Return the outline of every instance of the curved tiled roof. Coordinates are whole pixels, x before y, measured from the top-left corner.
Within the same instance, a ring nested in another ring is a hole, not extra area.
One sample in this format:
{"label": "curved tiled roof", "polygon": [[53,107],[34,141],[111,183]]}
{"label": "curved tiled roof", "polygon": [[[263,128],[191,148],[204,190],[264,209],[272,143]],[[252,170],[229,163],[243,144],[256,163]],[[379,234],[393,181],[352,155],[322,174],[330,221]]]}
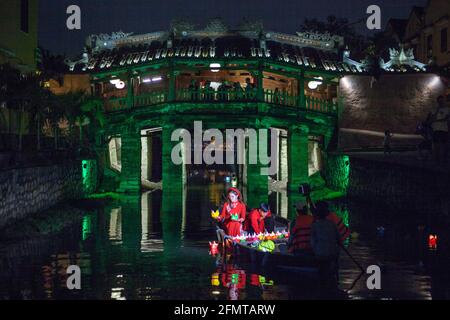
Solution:
{"label": "curved tiled roof", "polygon": [[286,43],[282,43],[269,39],[265,41],[265,46],[262,48],[259,40],[241,36],[225,36],[214,39],[208,38],[194,39],[190,38],[173,39],[170,46],[167,41],[153,41],[149,43],[136,45],[125,45],[111,49],[100,51],[91,55],[83,71],[92,72],[99,72],[127,66],[136,66],[145,64],[151,61],[159,60],[170,57],[198,59],[249,58],[262,58],[317,70],[323,70],[333,72],[361,72],[353,65],[343,62],[336,50],[322,50],[317,48],[305,46],[301,47]]}
{"label": "curved tiled roof", "polygon": [[[253,32],[231,31],[222,32],[198,31],[190,34],[186,33],[180,36],[175,36],[169,32],[158,32],[150,34],[132,36],[124,34],[115,38],[103,34],[90,55],[86,54],[83,60],[72,63],[72,70],[96,73],[126,67],[132,67],[171,57],[191,59],[218,59],[242,59],[261,58],[311,70],[334,72],[341,74],[352,73],[368,73],[372,71],[363,64],[352,60],[350,60],[348,51],[341,51],[335,38],[328,35],[322,36],[313,33],[311,37],[303,34],[291,35],[270,32],[257,34]],[[386,63],[390,66],[383,71],[388,72],[424,72],[425,68],[412,67],[396,63]]]}

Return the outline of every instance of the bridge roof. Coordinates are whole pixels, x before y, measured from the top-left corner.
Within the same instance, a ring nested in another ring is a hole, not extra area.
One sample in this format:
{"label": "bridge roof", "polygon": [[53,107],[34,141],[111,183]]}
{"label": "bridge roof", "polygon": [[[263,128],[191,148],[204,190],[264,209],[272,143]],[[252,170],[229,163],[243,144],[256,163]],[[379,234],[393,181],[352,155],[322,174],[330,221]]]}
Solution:
{"label": "bridge roof", "polygon": [[[323,34],[315,32],[298,32],[294,35],[263,30],[253,26],[236,30],[229,30],[221,21],[212,21],[203,29],[196,30],[185,24],[172,26],[171,31],[162,31],[138,35],[128,34],[121,32],[111,34],[92,35],[87,39],[88,47],[82,59],[78,61],[68,63],[72,71],[82,71],[92,73],[112,71],[116,69],[143,65],[168,58],[205,60],[211,63],[229,60],[235,61],[260,58],[270,62],[279,62],[312,71],[323,71],[339,74],[349,74],[370,73],[371,69],[364,64],[350,59],[348,51],[343,49],[344,45],[344,38],[327,33]],[[386,63],[385,72],[423,72],[426,68],[417,68],[409,62],[405,64],[399,63]]]}

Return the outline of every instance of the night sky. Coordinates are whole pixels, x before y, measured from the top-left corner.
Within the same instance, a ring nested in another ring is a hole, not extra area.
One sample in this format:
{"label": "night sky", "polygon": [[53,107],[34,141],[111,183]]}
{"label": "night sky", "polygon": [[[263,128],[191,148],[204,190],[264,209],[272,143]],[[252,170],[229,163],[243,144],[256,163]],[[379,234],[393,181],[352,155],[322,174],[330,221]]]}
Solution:
{"label": "night sky", "polygon": [[[40,5],[39,44],[53,53],[65,53],[71,57],[81,53],[85,39],[89,34],[108,33],[121,30],[125,32],[144,33],[169,29],[170,21],[174,18],[184,18],[202,26],[211,18],[220,17],[231,26],[236,26],[243,18],[262,19],[266,30],[270,30],[291,33],[299,30],[299,25],[307,18],[325,19],[329,14],[347,18],[352,22],[367,16],[365,11],[370,4],[378,4],[382,10],[383,27],[390,17],[405,18],[409,15],[410,9],[413,5],[425,5],[426,0],[312,0],[308,1],[294,0],[183,0],[54,0],[40,0]],[[82,13],[82,30],[69,31],[66,27],[66,8],[72,4],[80,5]],[[364,23],[357,26],[364,33],[368,32]]]}

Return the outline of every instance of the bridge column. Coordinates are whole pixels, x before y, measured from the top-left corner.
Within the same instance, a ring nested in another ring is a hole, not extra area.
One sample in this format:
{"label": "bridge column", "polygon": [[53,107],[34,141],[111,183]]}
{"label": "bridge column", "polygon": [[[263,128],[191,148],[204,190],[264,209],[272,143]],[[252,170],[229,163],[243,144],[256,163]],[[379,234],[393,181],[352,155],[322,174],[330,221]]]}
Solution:
{"label": "bridge column", "polygon": [[117,192],[128,193],[139,193],[141,185],[141,140],[140,133],[133,126],[130,128],[126,128],[121,134],[121,139],[122,143],[121,148],[121,167],[120,186]]}
{"label": "bridge column", "polygon": [[289,129],[288,136],[288,191],[296,193],[300,184],[309,182],[308,163],[309,156],[308,151],[308,139],[309,127],[301,125],[299,126],[294,126]]}
{"label": "bridge column", "polygon": [[134,107],[134,79],[132,75],[131,71],[129,71],[127,77],[127,103],[127,108],[131,109],[132,108]]}
{"label": "bridge column", "polygon": [[175,195],[181,195],[183,191],[185,182],[185,176],[184,164],[175,164],[172,159],[171,155],[173,149],[181,143],[178,141],[172,142],[171,139],[172,132],[177,129],[175,126],[168,125],[163,127],[162,134],[162,170],[163,192],[164,195],[170,194]]}
{"label": "bridge column", "polygon": [[[261,164],[259,155],[260,151],[268,155],[267,139],[262,140],[258,129],[256,129],[256,141],[250,139],[246,149],[247,183],[247,193],[245,201],[249,207],[254,208],[259,207],[261,202],[268,203],[268,175],[260,173],[262,168],[267,168],[267,165],[263,165]],[[268,131],[268,137],[270,134]]]}
{"label": "bridge column", "polygon": [[298,95],[297,106],[301,108],[305,108],[306,107],[305,102],[305,88],[304,71],[301,71],[300,75],[297,78],[297,85]]}
{"label": "bridge column", "polygon": [[[185,209],[183,205],[184,201],[184,189],[186,180],[184,167],[185,165],[185,158],[183,153],[183,164],[175,164],[171,156],[173,148],[181,143],[177,141],[171,141],[172,132],[178,128],[172,125],[165,125],[162,131],[162,173],[163,195],[161,217],[161,221],[163,229],[163,235],[165,252],[176,250],[180,247],[183,212]],[[185,150],[186,152],[191,150]]]}

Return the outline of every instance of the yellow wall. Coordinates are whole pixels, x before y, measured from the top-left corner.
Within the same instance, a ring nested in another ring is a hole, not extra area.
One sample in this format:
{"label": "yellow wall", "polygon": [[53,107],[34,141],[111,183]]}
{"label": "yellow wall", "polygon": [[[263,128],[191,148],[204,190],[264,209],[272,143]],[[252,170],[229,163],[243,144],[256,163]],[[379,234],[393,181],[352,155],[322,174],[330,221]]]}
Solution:
{"label": "yellow wall", "polygon": [[0,63],[8,62],[13,64],[23,71],[30,71],[36,69],[35,55],[35,51],[37,47],[38,39],[37,33],[38,27],[38,0],[29,0],[29,33],[26,33],[21,30],[21,0],[0,0]]}
{"label": "yellow wall", "polygon": [[[433,56],[438,66],[443,66],[450,63],[450,21],[449,23],[450,15],[450,0],[430,0],[429,5],[427,8],[425,18],[425,26],[423,43],[426,47],[427,36],[432,34],[433,38]],[[447,51],[442,53],[441,49],[441,30],[447,27]]]}
{"label": "yellow wall", "polygon": [[[405,39],[408,43],[410,47],[414,47],[415,51],[414,53],[417,60],[424,63],[428,64],[430,60],[428,49],[428,37],[432,35],[432,55],[431,57],[438,66],[444,66],[450,63],[450,0],[430,0],[425,8],[425,14],[422,21],[418,20],[416,15],[412,14],[408,23]],[[441,47],[441,31],[446,28],[447,30],[447,51],[442,52]]]}
{"label": "yellow wall", "polygon": [[52,92],[57,95],[63,94],[71,92],[83,91],[90,94],[90,89],[91,87],[90,82],[90,78],[88,74],[65,74],[63,83],[62,87],[56,80],[51,79],[49,82],[49,87]]}

